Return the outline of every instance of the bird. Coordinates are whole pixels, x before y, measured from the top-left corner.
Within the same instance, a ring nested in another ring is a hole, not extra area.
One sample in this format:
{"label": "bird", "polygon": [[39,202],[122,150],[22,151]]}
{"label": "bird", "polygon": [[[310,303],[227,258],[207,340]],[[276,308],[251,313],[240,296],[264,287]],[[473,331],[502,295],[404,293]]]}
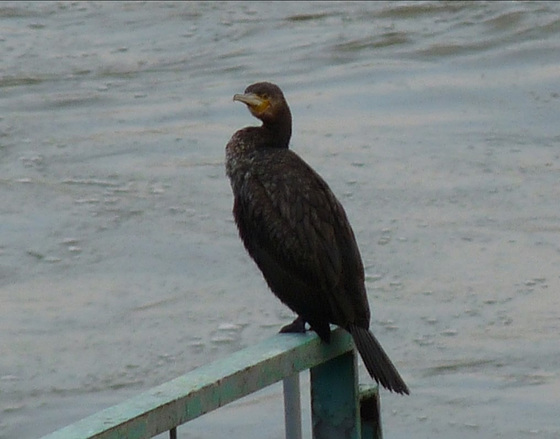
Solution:
{"label": "bird", "polygon": [[236,131],[227,144],[225,166],[233,194],[233,216],[245,248],[260,270],[271,291],[298,316],[295,320],[282,328],[280,332],[306,332],[306,323],[324,342],[329,343],[331,338],[331,324],[337,325],[350,333],[368,372],[372,378],[388,390],[401,394],[409,394],[409,389],[377,339],[370,330],[370,311],[365,285],[363,264],[354,233],[343,207],[322,177],[296,153],[289,148],[292,131],[292,118],[290,109],[282,91],[277,85],[269,82],[259,82],[248,86],[242,94],[235,94],[232,100],[244,103],[252,115],[262,122],[262,126],[249,126]]}

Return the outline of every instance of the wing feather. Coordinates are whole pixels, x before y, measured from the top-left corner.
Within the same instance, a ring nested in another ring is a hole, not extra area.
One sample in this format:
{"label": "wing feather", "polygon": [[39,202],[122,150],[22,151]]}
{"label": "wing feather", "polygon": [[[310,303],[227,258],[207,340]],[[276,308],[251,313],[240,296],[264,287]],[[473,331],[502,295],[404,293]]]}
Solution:
{"label": "wing feather", "polygon": [[343,324],[356,320],[356,310],[363,310],[369,323],[369,312],[363,284],[363,268],[355,239],[344,210],[323,179],[297,155],[290,150],[260,151],[253,152],[253,164],[241,183],[235,203],[234,212],[241,236],[246,248],[261,270],[273,292],[299,314],[314,314],[333,323]]}

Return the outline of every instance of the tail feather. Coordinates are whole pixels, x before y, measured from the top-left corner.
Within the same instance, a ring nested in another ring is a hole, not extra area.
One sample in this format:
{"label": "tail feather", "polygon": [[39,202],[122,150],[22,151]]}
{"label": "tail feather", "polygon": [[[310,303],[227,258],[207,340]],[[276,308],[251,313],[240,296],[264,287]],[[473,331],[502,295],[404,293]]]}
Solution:
{"label": "tail feather", "polygon": [[378,341],[372,333],[367,329],[351,324],[347,329],[351,334],[362,359],[371,377],[384,387],[391,391],[402,394],[409,394],[409,389]]}

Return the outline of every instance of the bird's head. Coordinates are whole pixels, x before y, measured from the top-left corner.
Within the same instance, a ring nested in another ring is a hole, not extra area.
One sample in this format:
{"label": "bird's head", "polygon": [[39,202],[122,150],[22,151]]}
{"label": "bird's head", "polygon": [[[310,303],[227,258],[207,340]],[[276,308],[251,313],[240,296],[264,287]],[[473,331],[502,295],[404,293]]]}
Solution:
{"label": "bird's head", "polygon": [[261,120],[266,125],[273,125],[280,120],[284,119],[286,114],[289,114],[289,109],[283,94],[280,88],[274,84],[267,82],[260,82],[248,86],[243,94],[235,94],[232,100],[245,103],[252,115]]}

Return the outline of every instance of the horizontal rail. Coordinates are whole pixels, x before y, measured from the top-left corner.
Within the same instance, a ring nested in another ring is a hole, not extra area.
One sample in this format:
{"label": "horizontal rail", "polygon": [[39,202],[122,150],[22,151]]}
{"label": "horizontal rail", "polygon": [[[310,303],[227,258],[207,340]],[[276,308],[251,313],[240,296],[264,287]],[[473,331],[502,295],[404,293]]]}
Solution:
{"label": "horizontal rail", "polygon": [[224,359],[205,365],[182,376],[151,389],[122,403],[99,412],[43,437],[43,439],[131,439],[150,438],[225,405],[226,404],[277,382],[296,373],[319,365],[353,350],[353,343],[350,336],[340,328],[335,328],[329,344],[322,343],[313,331],[305,334],[278,334],[260,343],[237,352]]}

